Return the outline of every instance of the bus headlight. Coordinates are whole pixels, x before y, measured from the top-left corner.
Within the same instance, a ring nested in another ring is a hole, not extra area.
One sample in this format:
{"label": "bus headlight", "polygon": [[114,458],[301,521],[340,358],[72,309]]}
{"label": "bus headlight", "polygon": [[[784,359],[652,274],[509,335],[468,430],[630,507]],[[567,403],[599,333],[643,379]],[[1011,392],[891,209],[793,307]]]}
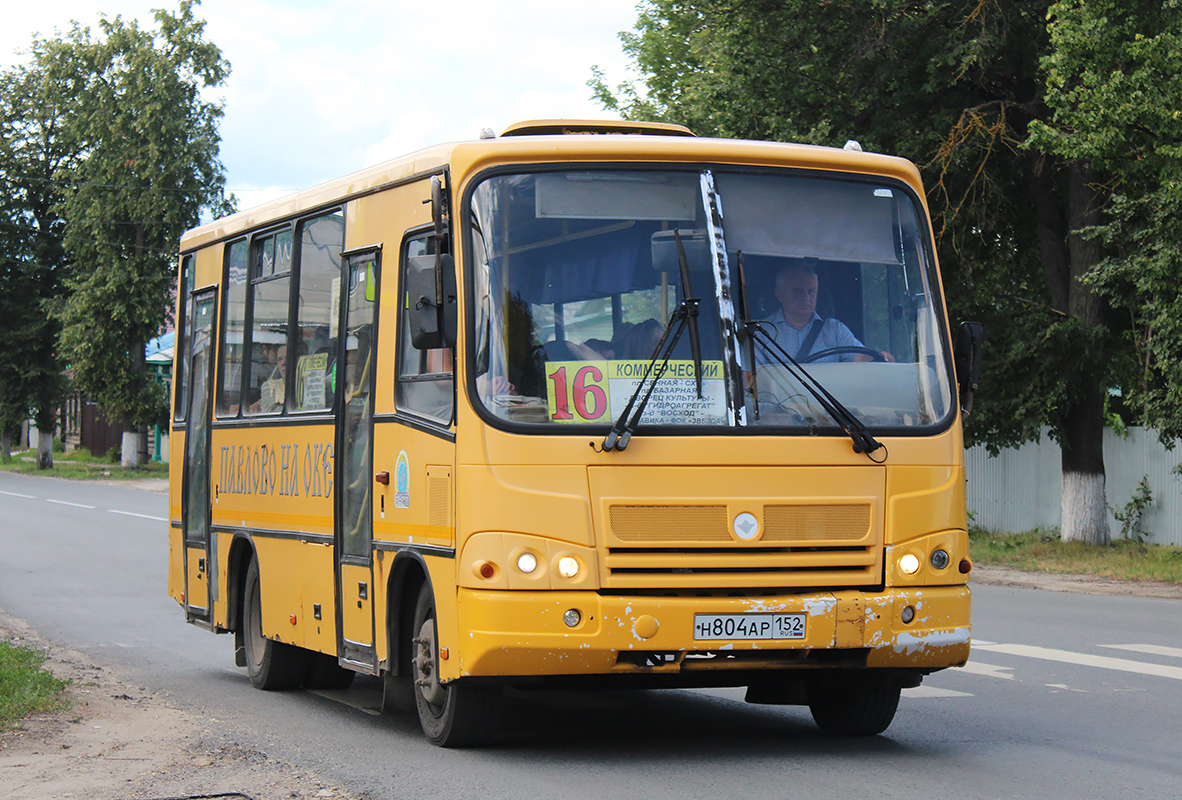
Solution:
{"label": "bus headlight", "polygon": [[905,575],[914,575],[920,568],[920,561],[918,557],[913,554],[909,553],[902,556],[898,561],[899,568]]}
{"label": "bus headlight", "polygon": [[517,567],[519,571],[525,574],[531,574],[538,568],[538,561],[535,555],[529,552],[522,552],[517,559]]}
{"label": "bus headlight", "polygon": [[579,574],[580,568],[580,564],[576,558],[569,556],[564,556],[557,561],[557,571],[560,576],[566,579],[573,579]]}
{"label": "bus headlight", "polygon": [[938,548],[931,553],[930,562],[933,568],[937,570],[942,570],[948,567],[951,559],[949,553],[944,548]]}

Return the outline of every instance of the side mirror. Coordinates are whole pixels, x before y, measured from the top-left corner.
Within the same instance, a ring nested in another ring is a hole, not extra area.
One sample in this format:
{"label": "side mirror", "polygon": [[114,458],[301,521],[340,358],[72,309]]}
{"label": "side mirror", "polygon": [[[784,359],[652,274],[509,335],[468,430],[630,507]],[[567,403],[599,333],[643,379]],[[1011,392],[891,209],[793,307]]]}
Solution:
{"label": "side mirror", "polygon": [[418,349],[433,349],[443,347],[454,347],[457,337],[457,296],[454,259],[448,254],[410,256],[407,271],[407,287],[409,328],[413,346]]}
{"label": "side mirror", "polygon": [[955,342],[954,363],[959,390],[959,398],[962,414],[967,418],[971,412],[974,395],[978,388],[983,330],[981,323],[966,321],[960,324]]}

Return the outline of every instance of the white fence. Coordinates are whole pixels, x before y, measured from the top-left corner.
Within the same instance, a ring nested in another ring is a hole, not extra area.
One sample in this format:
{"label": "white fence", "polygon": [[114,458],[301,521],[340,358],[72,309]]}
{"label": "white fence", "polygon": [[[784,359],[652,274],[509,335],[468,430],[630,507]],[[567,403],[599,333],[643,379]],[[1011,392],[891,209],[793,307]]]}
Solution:
{"label": "white fence", "polygon": [[[991,458],[983,446],[972,447],[966,453],[967,503],[974,525],[994,532],[1019,532],[1039,528],[1056,528],[1060,525],[1062,477],[1059,445],[1045,435],[1041,443],[1006,450]],[[1152,505],[1145,509],[1141,521],[1146,540],[1154,543],[1182,546],[1182,478],[1171,471],[1182,462],[1182,447],[1168,452],[1158,441],[1155,431],[1132,427],[1126,439],[1109,430],[1105,430],[1104,451],[1108,503],[1110,508],[1123,509],[1132,497],[1140,480],[1147,476],[1153,499]],[[1119,534],[1120,525],[1110,512],[1111,533],[1114,538]]]}

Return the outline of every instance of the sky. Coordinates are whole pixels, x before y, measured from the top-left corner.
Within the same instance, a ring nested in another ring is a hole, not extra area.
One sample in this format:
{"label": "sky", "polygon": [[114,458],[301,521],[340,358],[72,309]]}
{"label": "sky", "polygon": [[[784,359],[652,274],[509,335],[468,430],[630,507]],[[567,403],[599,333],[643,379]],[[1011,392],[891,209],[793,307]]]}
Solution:
{"label": "sky", "polygon": [[[206,21],[205,38],[219,46],[233,69],[225,84],[209,96],[223,102],[221,158],[227,172],[227,188],[238,197],[240,209],[326,181],[434,143],[476,138],[486,126],[498,133],[515,121],[545,118],[617,118],[593,101],[587,85],[593,64],[602,68],[611,86],[632,78],[618,33],[634,28],[637,0],[513,0],[507,4],[480,0],[318,0],[204,0],[194,13]],[[43,0],[8,5],[0,31],[0,70],[21,62],[35,34],[45,37],[68,32],[74,20],[98,33],[99,12],[140,20],[141,27],[155,29],[152,8],[176,9],[176,0]]]}

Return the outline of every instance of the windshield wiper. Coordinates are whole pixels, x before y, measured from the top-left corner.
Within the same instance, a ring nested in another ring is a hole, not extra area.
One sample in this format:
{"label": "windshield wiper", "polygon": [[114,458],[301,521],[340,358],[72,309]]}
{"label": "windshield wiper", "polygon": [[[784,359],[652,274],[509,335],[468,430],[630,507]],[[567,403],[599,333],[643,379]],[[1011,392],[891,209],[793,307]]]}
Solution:
{"label": "windshield wiper", "polygon": [[[666,326],[641,379],[632,393],[625,407],[602,444],[602,451],[625,450],[657,384],[666,370],[671,355],[682,334],[688,327],[690,334],[691,353],[694,361],[697,397],[702,399],[702,360],[698,320],[700,299],[692,295],[687,257],[678,231],[674,229],[674,233],[682,282],[683,298],[670,317]],[[653,370],[659,360],[660,364],[654,375]],[[641,393],[647,383],[647,388],[641,399]]]}
{"label": "windshield wiper", "polygon": [[846,407],[809,373],[773,338],[761,327],[761,323],[747,320],[744,324],[748,336],[753,339],[797,380],[817,401],[834,421],[852,440],[854,452],[870,454],[886,446],[873,437],[866,426]]}
{"label": "windshield wiper", "polygon": [[751,385],[749,389],[753,404],[753,415],[755,422],[760,419],[757,385],[757,371],[754,338],[747,326],[751,323],[743,257],[742,251],[738,250],[736,255],[739,284],[739,290],[737,300],[737,308],[739,316],[738,338],[740,343],[746,351],[747,362],[751,372]]}
{"label": "windshield wiper", "polygon": [[701,350],[700,330],[698,321],[699,303],[699,298],[694,297],[690,276],[688,261],[679,231],[674,229],[674,236],[678,257],[679,267],[683,290],[683,304],[692,304],[692,308],[687,308],[687,321],[690,337],[691,354],[695,368],[696,394],[698,399],[702,399],[702,376],[703,368]]}

